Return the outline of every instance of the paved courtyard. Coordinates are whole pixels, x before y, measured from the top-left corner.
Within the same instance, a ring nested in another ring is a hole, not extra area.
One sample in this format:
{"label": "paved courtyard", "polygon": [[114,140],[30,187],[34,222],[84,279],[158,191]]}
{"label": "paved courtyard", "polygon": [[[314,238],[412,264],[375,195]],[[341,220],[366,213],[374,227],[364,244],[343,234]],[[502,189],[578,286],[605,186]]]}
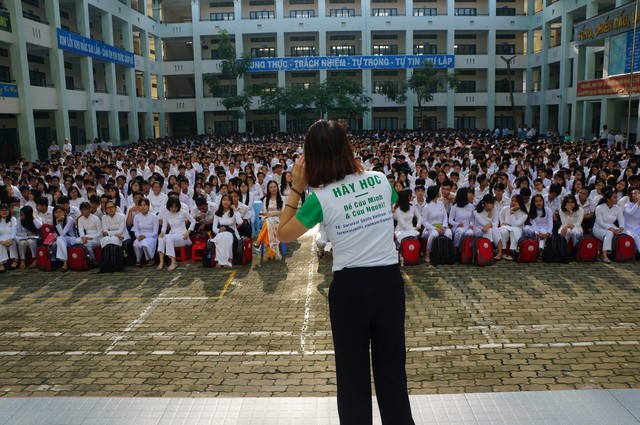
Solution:
{"label": "paved courtyard", "polygon": [[[225,270],[205,269],[199,264],[182,265],[175,273],[129,268],[124,273],[104,275],[91,272],[7,272],[0,277],[0,396],[145,396],[262,397],[335,396],[335,380],[327,298],[331,275],[331,258],[318,259],[313,250],[311,232],[296,243],[289,244],[286,259],[274,262],[255,256],[252,265]],[[411,395],[548,390],[640,388],[640,264],[520,264],[503,261],[492,267],[420,265],[406,268],[408,377]]]}

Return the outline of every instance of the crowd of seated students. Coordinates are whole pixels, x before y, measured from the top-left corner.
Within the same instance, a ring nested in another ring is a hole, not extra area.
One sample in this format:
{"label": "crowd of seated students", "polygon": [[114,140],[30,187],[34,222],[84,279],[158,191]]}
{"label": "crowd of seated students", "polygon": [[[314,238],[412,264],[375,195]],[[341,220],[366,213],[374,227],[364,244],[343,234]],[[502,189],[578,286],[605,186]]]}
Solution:
{"label": "crowd of seated students", "polygon": [[[78,152],[47,160],[0,165],[0,270],[33,267],[36,246],[42,242],[41,229],[48,226],[55,234],[55,255],[65,272],[68,268],[67,248],[75,244],[84,244],[94,259],[96,250],[109,244],[132,245],[136,264],[174,271],[178,265],[176,251],[191,245],[193,233],[206,232],[215,245],[218,267],[232,266],[232,248],[240,237],[251,237],[265,248],[268,260],[281,258],[277,233],[280,213],[291,190],[291,173],[296,157],[302,153],[303,134],[281,133],[268,135],[203,136],[142,141],[126,146]],[[414,235],[426,239],[427,262],[433,240],[440,235],[448,236],[458,247],[464,236],[485,236],[496,246],[496,259],[509,259],[518,250],[518,240],[524,235],[537,238],[542,248],[549,236],[557,232],[575,245],[587,233],[603,240],[602,261],[606,261],[614,235],[629,234],[640,248],[640,180],[637,148],[608,147],[590,143],[547,140],[525,141],[509,135],[497,137],[490,131],[365,131],[350,134],[356,157],[367,170],[382,171],[400,195],[394,211],[397,222],[396,239]]]}

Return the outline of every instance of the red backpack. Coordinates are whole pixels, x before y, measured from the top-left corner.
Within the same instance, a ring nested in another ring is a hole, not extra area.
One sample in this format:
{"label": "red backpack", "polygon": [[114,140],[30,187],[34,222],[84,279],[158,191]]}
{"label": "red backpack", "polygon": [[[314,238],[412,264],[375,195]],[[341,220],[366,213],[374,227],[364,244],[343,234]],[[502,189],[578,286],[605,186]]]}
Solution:
{"label": "red backpack", "polygon": [[536,262],[538,257],[539,243],[537,239],[527,238],[522,238],[519,243],[519,252],[517,260],[518,263],[523,263]]}
{"label": "red backpack", "polygon": [[591,236],[584,236],[578,243],[574,250],[574,256],[575,261],[580,262],[592,262],[596,261],[598,254],[598,240]]}
{"label": "red backpack", "polygon": [[93,262],[87,247],[82,244],[76,244],[68,247],[68,265],[70,270],[77,271],[84,271],[89,270]]}
{"label": "red backpack", "polygon": [[251,262],[253,253],[252,250],[252,242],[250,238],[245,237],[241,237],[238,241],[234,251],[234,255],[233,264],[238,265],[245,265]]}
{"label": "red backpack", "polygon": [[635,256],[636,252],[634,239],[628,235],[623,234],[615,236],[612,242],[612,250],[611,255],[613,260],[617,262],[630,262],[635,261]]}
{"label": "red backpack", "polygon": [[471,246],[473,255],[473,264],[480,266],[488,266],[493,265],[495,261],[494,259],[493,248],[492,244],[490,240],[484,237],[479,237],[474,239]]}
{"label": "red backpack", "polygon": [[472,264],[473,260],[474,252],[472,246],[475,238],[471,236],[466,236],[461,239],[460,245],[461,259],[461,264]]}
{"label": "red backpack", "polygon": [[420,256],[421,244],[417,237],[405,237],[401,242],[400,246],[400,250],[401,260],[402,264],[416,265],[420,264]]}
{"label": "red backpack", "polygon": [[36,260],[37,266],[41,271],[50,272],[53,270],[55,261],[55,256],[52,249],[50,245],[41,245],[37,247],[36,254]]}

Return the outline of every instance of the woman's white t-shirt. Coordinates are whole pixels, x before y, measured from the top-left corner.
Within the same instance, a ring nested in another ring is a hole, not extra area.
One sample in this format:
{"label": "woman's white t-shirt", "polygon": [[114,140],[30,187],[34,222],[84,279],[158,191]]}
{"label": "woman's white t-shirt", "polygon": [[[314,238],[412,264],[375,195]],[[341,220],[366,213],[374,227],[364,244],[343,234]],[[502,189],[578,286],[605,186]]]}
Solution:
{"label": "woman's white t-shirt", "polygon": [[308,198],[295,216],[306,228],[311,228],[320,222],[324,223],[328,237],[333,245],[333,272],[345,268],[386,266],[398,263],[398,256],[393,239],[393,223],[392,206],[398,197],[383,173],[377,172],[365,172],[346,176],[343,180],[329,184],[313,192]]}

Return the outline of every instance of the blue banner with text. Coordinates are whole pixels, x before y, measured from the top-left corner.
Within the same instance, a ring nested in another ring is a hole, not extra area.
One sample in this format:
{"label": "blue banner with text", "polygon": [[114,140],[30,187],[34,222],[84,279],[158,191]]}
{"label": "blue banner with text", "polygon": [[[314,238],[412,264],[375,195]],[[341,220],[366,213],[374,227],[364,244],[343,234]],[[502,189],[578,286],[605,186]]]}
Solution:
{"label": "blue banner with text", "polygon": [[455,55],[388,55],[384,56],[339,56],[268,58],[253,58],[248,72],[300,70],[345,70],[368,69],[397,69],[418,68],[422,66],[424,62],[430,62],[434,68],[455,68]]}
{"label": "blue banner with text", "polygon": [[0,97],[4,97],[17,98],[18,96],[18,89],[17,85],[13,84],[10,84],[0,83]]}
{"label": "blue banner with text", "polygon": [[128,51],[94,40],[57,28],[58,46],[61,49],[102,60],[114,63],[131,68],[135,67],[134,54]]}

